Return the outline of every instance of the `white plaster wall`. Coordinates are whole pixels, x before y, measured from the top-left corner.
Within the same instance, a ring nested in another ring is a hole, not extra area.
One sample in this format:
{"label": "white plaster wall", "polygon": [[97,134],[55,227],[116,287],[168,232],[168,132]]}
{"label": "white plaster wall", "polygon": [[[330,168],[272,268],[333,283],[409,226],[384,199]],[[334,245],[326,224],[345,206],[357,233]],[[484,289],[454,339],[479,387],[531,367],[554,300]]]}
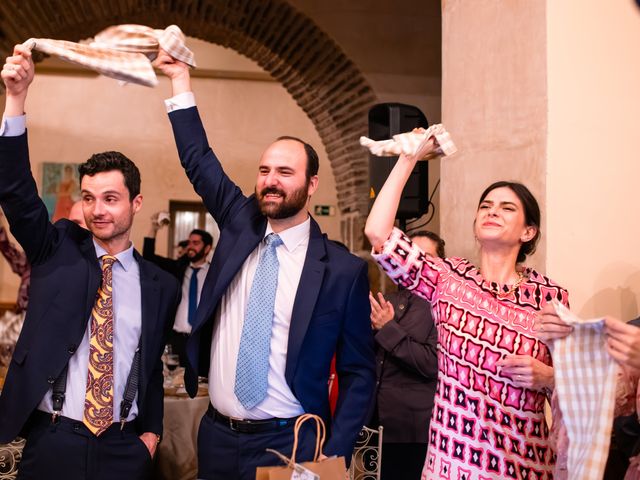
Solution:
{"label": "white plaster wall", "polygon": [[[100,77],[44,75],[37,76],[31,88],[27,106],[29,137],[33,172],[39,185],[42,162],[83,162],[94,152],[119,149],[137,163],[141,171],[144,200],[143,210],[137,215],[133,228],[133,242],[141,249],[143,237],[149,229],[149,217],[153,212],[168,208],[168,199],[198,200],[180,166],[163,101],[171,95],[167,78],[160,77],[160,86],[154,89],[132,85],[121,87],[113,80]],[[284,134],[298,136],[313,144],[320,156],[320,187],[312,199],[311,210],[315,204],[337,205],[335,183],[325,151],[312,123],[281,85],[275,82],[260,82],[237,80],[194,79],[193,86],[209,139],[231,178],[235,180],[247,195],[253,192],[259,159],[265,147],[277,137]],[[240,56],[219,46],[197,45],[199,64],[207,68],[217,68],[216,55],[221,54],[223,68],[252,70]],[[4,260],[0,260],[0,302],[15,301],[18,278],[10,272]],[[332,217],[316,217],[317,221],[330,238],[340,239],[339,214]],[[160,232],[157,244],[160,253],[166,253],[166,232]]]}
{"label": "white plaster wall", "polygon": [[[545,4],[536,0],[448,0],[442,3],[443,28],[442,119],[459,149],[454,157],[441,160],[440,213],[441,231],[447,242],[447,254],[461,256],[475,260],[477,253],[472,227],[480,194],[491,183],[501,180],[516,180],[527,185],[539,201],[544,219],[545,209],[546,97]],[[545,229],[536,254],[526,263],[544,271]]]}
{"label": "white plaster wall", "polygon": [[[413,105],[421,109],[431,124],[441,122],[441,24],[440,2],[436,0],[397,0],[393,2],[386,0],[353,0],[341,2],[328,2],[324,0],[288,0],[291,4],[316,22],[321,29],[334,39],[345,53],[359,68],[375,92],[379,102],[397,102]],[[429,195],[433,191],[440,176],[440,166],[437,160],[429,165]],[[440,215],[439,190],[432,199],[437,208],[432,221],[425,228],[440,232]],[[414,224],[419,225],[426,220],[425,216]]]}
{"label": "white plaster wall", "polygon": [[640,10],[632,0],[607,2],[576,0],[547,0],[548,107],[547,214],[547,270],[569,290],[572,308],[585,317],[612,314],[627,320],[637,317],[640,311],[640,207],[637,184],[640,177],[640,139],[638,121],[640,109]]}

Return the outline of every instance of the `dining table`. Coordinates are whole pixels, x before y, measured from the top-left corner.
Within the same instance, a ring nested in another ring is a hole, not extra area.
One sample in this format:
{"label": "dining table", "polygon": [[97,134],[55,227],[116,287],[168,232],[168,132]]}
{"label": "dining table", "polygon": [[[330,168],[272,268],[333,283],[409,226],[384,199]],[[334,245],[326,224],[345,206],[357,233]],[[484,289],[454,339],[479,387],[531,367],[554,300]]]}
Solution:
{"label": "dining table", "polygon": [[205,413],[209,404],[209,398],[206,383],[199,385],[197,397],[189,398],[182,386],[176,388],[165,386],[163,432],[162,438],[157,450],[154,465],[154,479],[163,480],[195,480],[197,476],[197,434],[201,419]]}

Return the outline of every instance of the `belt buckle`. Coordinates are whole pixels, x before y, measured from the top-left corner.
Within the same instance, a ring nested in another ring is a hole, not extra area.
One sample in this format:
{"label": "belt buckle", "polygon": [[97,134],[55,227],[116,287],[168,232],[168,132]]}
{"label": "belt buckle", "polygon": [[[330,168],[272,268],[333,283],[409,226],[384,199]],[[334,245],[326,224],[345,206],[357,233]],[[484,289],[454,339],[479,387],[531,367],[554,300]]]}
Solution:
{"label": "belt buckle", "polygon": [[232,431],[236,432],[240,432],[239,431],[238,425],[239,426],[242,419],[234,417],[229,417],[229,427]]}

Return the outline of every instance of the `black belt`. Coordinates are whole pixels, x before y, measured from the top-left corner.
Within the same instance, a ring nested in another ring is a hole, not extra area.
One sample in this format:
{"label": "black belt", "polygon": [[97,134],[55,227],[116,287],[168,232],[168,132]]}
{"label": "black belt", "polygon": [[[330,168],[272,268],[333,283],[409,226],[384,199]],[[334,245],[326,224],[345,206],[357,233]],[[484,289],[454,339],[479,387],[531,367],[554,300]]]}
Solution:
{"label": "black belt", "polygon": [[245,420],[228,417],[220,413],[210,404],[209,405],[206,414],[208,417],[221,422],[227,426],[233,431],[241,433],[260,433],[280,431],[294,425],[298,417],[288,418],[274,418],[262,420]]}

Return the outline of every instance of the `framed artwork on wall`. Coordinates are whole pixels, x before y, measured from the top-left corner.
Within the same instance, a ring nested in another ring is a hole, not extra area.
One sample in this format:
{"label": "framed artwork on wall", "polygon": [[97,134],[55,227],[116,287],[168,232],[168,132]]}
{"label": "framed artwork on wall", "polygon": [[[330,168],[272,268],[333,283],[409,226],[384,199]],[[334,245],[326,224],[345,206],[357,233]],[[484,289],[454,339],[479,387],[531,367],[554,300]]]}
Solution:
{"label": "framed artwork on wall", "polygon": [[74,203],[80,199],[80,190],[79,183],[78,164],[68,163],[62,163],[46,162],[43,163],[41,195],[49,213],[50,220],[54,222],[62,218],[67,218],[70,210]]}

